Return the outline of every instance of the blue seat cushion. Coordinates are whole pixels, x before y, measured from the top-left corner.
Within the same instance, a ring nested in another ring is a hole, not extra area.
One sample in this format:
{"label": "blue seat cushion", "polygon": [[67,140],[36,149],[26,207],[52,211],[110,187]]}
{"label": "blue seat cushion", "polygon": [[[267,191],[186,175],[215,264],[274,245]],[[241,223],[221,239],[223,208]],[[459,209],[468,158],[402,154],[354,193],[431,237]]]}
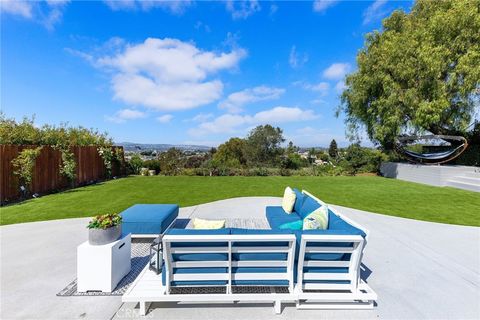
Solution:
{"label": "blue seat cushion", "polygon": [[122,235],[133,234],[162,234],[178,216],[179,206],[175,204],[137,204],[132,206],[120,213],[122,217]]}
{"label": "blue seat cushion", "polygon": [[292,190],[295,192],[296,196],[296,198],[294,206],[294,210],[298,215],[298,213],[301,209],[305,196],[301,191],[295,188]]}
{"label": "blue seat cushion", "polygon": [[[295,211],[289,214],[286,213],[281,206],[266,206],[266,217],[271,229],[276,230],[280,230],[285,228],[287,224],[296,223],[301,223],[302,220]],[[290,227],[285,229],[291,229]]]}
{"label": "blue seat cushion", "polygon": [[305,219],[308,215],[320,207],[321,207],[321,204],[320,204],[315,200],[309,196],[305,194],[303,203],[299,211],[297,212],[301,219]]}

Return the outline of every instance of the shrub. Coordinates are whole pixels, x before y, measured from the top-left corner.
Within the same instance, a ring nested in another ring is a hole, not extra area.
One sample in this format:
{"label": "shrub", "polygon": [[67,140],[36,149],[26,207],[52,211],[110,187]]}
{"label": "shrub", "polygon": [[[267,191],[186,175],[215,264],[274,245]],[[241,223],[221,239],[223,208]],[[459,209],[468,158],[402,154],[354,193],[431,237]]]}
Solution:
{"label": "shrub", "polygon": [[33,149],[26,149],[22,150],[16,158],[12,160],[12,164],[14,169],[14,174],[18,176],[21,184],[25,187],[27,193],[32,183],[33,176],[33,172],[35,165],[35,160],[39,155],[42,147],[38,147]]}
{"label": "shrub", "polygon": [[197,175],[195,168],[184,168],[183,170],[182,168],[180,175],[189,176],[193,176]]}
{"label": "shrub", "polygon": [[128,175],[129,174],[133,174],[137,175],[140,174],[140,171],[143,166],[143,161],[140,157],[140,156],[136,154],[132,156],[129,161],[126,162],[126,167]]}
{"label": "shrub", "polygon": [[73,186],[75,182],[76,174],[76,163],[74,153],[70,151],[68,147],[66,148],[62,148],[61,152],[61,156],[62,162],[60,165],[60,173],[67,178],[71,185]]}
{"label": "shrub", "polygon": [[252,169],[252,172],[254,176],[268,176],[269,174],[268,169],[263,167],[259,167]]}
{"label": "shrub", "polygon": [[113,152],[111,147],[104,147],[102,146],[97,148],[98,154],[102,157],[104,164],[106,172],[106,178],[110,178],[112,174],[112,163],[114,156],[114,152]]}
{"label": "shrub", "polygon": [[291,153],[281,159],[280,166],[281,168],[286,169],[291,169],[295,170],[307,165],[308,165],[308,161],[304,159],[301,158],[299,154],[293,153]]}
{"label": "shrub", "polygon": [[149,169],[150,170],[155,170],[156,174],[160,173],[161,169],[160,168],[160,161],[156,159],[151,159],[153,160],[147,160],[143,162],[143,166]]}
{"label": "shrub", "polygon": [[291,176],[292,174],[292,173],[289,169],[285,168],[280,168],[280,172],[279,172],[281,176]]}
{"label": "shrub", "polygon": [[88,146],[92,145],[99,146],[110,146],[113,144],[112,140],[106,133],[102,133],[97,130],[80,127],[69,127],[65,124],[58,126],[44,125],[39,127],[34,124],[35,117],[30,118],[24,117],[23,120],[18,122],[14,119],[7,119],[4,114],[0,112],[0,144],[25,145],[38,145],[61,146]]}

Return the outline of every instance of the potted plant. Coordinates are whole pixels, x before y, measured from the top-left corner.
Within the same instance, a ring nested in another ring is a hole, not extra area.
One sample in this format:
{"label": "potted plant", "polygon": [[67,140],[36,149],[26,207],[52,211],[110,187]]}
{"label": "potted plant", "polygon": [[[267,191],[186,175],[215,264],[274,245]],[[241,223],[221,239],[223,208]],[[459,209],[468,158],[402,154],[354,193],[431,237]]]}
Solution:
{"label": "potted plant", "polygon": [[92,245],[102,245],[110,243],[117,240],[121,235],[121,227],[122,217],[117,213],[112,213],[110,214],[98,215],[93,218],[89,223],[87,227],[89,230],[89,243]]}

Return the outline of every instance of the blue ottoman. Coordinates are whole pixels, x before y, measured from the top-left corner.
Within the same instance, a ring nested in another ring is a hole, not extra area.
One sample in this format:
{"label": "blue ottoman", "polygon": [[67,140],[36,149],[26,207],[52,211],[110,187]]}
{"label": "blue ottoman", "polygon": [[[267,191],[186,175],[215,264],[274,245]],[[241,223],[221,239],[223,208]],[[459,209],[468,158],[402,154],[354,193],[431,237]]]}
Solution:
{"label": "blue ottoman", "polygon": [[179,210],[179,206],[175,204],[137,204],[130,207],[121,213],[122,219],[122,234],[126,235],[130,233],[134,235],[157,236],[164,233],[167,228],[171,225],[178,215]]}

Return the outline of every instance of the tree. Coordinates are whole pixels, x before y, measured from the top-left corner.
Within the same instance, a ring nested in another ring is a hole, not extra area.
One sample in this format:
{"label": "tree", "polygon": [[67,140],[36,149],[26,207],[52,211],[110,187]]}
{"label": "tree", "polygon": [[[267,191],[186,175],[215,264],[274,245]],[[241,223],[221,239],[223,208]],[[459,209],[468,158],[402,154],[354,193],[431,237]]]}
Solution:
{"label": "tree", "polygon": [[331,158],[337,158],[338,154],[338,147],[336,142],[333,138],[329,146],[328,153]]}
{"label": "tree", "polygon": [[315,148],[312,147],[308,152],[308,162],[311,164],[313,164],[317,158],[317,154]]}
{"label": "tree", "polygon": [[130,173],[138,175],[139,173],[140,175],[140,171],[143,166],[143,161],[139,155],[135,153],[127,163],[127,168]]}
{"label": "tree", "polygon": [[352,174],[356,174],[360,172],[379,172],[380,164],[387,159],[386,155],[379,151],[379,150],[361,147],[358,143],[354,143],[349,146],[345,151],[344,164],[345,169]]}
{"label": "tree", "polygon": [[213,159],[218,163],[225,166],[230,167],[240,167],[246,165],[245,151],[246,153],[246,143],[244,139],[236,138],[232,138],[219,146],[216,152],[213,156]]}
{"label": "tree", "polygon": [[292,141],[289,141],[288,145],[285,151],[287,155],[295,153],[298,151],[298,147],[295,146]]}
{"label": "tree", "polygon": [[283,131],[277,127],[275,128],[268,124],[266,125],[261,125],[251,130],[246,139],[246,155],[249,163],[255,165],[273,165],[279,162],[279,157],[282,153],[282,149],[280,146],[285,140],[283,136]]}
{"label": "tree", "polygon": [[346,77],[346,88],[341,97],[342,103],[337,113],[346,112],[346,121],[350,134],[358,136],[359,129],[364,127],[370,139],[388,149],[392,149],[394,140],[400,133],[406,133],[428,131],[435,134],[446,134],[453,135],[462,134],[471,120],[480,95],[480,0],[444,1],[418,0],[408,14],[400,10],[394,12],[383,21],[383,30],[368,33],[364,47],[357,56],[358,70]]}
{"label": "tree", "polygon": [[161,172],[165,175],[176,175],[180,173],[181,169],[183,169],[185,160],[182,151],[175,148],[171,148],[166,151],[161,153],[158,157],[160,164],[160,168]]}

